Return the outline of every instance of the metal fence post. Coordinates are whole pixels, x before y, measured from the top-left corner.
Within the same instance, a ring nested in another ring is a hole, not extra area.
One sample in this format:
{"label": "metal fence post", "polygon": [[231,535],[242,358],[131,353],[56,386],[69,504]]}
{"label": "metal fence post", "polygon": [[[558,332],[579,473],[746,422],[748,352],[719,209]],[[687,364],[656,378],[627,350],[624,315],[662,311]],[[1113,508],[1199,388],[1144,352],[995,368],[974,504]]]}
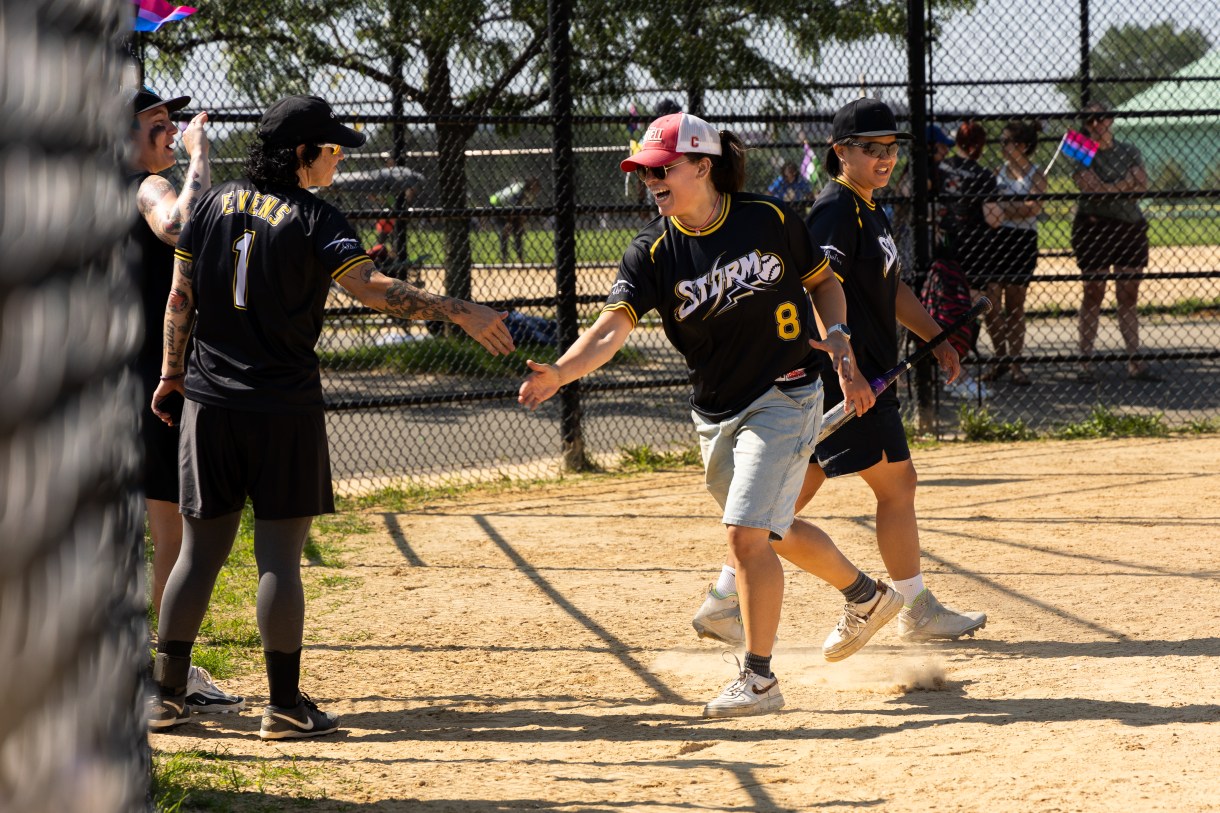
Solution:
{"label": "metal fence post", "polygon": [[[548,0],[548,32],[550,64],[553,159],[552,163],[555,205],[554,234],[556,273],[556,315],[560,346],[565,349],[574,343],[578,335],[575,240],[576,227],[573,136],[571,79],[572,59],[569,0]],[[563,466],[569,470],[584,470],[591,466],[584,451],[580,381],[573,381],[559,392],[561,443]]]}
{"label": "metal fence post", "polygon": [[[920,286],[926,277],[931,259],[931,247],[929,241],[928,202],[928,147],[925,133],[929,103],[927,73],[926,9],[924,0],[908,0],[908,66],[910,78],[908,101],[910,113],[910,125],[914,138],[910,157],[912,238],[914,267],[910,276],[913,285]],[[934,361],[930,358],[917,364],[914,371],[917,411],[917,425],[920,433],[938,432],[939,428],[933,397]]]}

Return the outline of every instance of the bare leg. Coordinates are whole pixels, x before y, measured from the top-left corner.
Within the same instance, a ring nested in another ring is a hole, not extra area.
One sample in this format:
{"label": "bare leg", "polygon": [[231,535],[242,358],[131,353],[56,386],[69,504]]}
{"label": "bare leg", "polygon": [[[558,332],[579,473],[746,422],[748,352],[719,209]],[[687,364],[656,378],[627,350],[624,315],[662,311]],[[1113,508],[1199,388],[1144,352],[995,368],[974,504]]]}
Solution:
{"label": "bare leg", "polygon": [[859,473],[877,497],[877,539],[879,551],[892,581],[912,579],[920,573],[920,544],[914,502],[917,480],[916,471],[911,460],[892,463],[884,460]]}
{"label": "bare leg", "polygon": [[162,500],[146,499],[146,506],[151,543],[153,547],[153,605],[159,617],[162,598],[165,587],[181,548],[183,532],[183,522],[176,503]]}
{"label": "bare leg", "polygon": [[[1009,355],[1018,356],[1023,352],[1025,337],[1025,324],[1024,307],[1027,291],[1027,287],[1020,285],[1009,285],[1004,288],[1007,348]],[[1014,362],[1011,367],[1014,378],[1020,379],[1024,377],[1019,362]]]}
{"label": "bare leg", "polygon": [[1079,348],[1082,355],[1089,355],[1093,353],[1099,320],[1101,305],[1105,292],[1106,280],[1086,280],[1084,284],[1083,297],[1079,315]]}
{"label": "bare leg", "polygon": [[983,290],[984,295],[993,303],[993,307],[987,312],[984,318],[985,325],[993,346],[995,356],[1000,357],[1008,355],[1007,324],[1005,305],[1001,298],[1005,289],[998,283],[988,283]]}
{"label": "bare leg", "polygon": [[[1118,326],[1126,351],[1133,355],[1139,352],[1140,344],[1139,335],[1138,294],[1141,280],[1136,279],[1116,280],[1115,287],[1116,294]],[[1142,371],[1146,365],[1133,360],[1128,363],[1129,372],[1133,374]],[[1115,268],[1117,274],[1136,273],[1142,269]]]}
{"label": "bare leg", "polygon": [[765,529],[730,525],[727,530],[730,555],[737,563],[737,584],[747,651],[763,658],[771,655],[781,614],[784,586],[783,568],[769,541],[769,531]]}

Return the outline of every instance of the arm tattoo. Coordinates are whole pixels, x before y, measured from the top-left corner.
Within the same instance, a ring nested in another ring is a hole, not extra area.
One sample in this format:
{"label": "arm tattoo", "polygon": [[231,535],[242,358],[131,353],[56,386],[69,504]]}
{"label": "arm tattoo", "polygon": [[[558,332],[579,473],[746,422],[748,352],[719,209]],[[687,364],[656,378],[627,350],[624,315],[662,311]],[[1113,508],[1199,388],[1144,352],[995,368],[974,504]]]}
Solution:
{"label": "arm tattoo", "polygon": [[409,320],[415,319],[452,321],[452,315],[469,312],[467,304],[460,300],[435,295],[402,281],[394,280],[385,291],[386,304],[385,312],[398,318]]}

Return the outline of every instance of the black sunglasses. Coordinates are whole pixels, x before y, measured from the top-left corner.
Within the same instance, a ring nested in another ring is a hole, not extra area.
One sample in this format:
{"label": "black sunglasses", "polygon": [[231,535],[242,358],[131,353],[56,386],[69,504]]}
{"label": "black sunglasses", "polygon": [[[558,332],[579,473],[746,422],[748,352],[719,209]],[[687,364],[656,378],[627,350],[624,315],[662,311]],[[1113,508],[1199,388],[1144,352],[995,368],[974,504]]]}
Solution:
{"label": "black sunglasses", "polygon": [[897,154],[901,144],[897,141],[887,144],[876,142],[860,142],[848,140],[844,143],[860,148],[867,155],[872,158],[877,159],[885,157],[893,157]]}
{"label": "black sunglasses", "polygon": [[684,163],[688,163],[688,159],[683,158],[670,164],[657,167],[647,167],[641,166],[636,168],[635,172],[638,178],[642,181],[646,181],[650,174],[658,180],[665,180],[669,170]]}

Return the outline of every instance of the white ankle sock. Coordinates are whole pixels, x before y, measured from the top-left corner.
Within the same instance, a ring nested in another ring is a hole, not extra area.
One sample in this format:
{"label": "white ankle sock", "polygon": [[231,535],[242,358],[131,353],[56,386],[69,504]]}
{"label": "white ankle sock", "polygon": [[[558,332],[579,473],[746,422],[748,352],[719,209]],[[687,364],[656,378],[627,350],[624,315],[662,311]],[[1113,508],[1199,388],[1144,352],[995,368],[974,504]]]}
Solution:
{"label": "white ankle sock", "polygon": [[917,596],[925,589],[922,575],[921,573],[912,578],[903,580],[894,580],[892,583],[894,587],[903,597],[905,606],[911,606]]}
{"label": "white ankle sock", "polygon": [[722,570],[715,585],[714,590],[716,594],[719,598],[725,598],[736,593],[736,588],[735,569],[727,565],[723,565]]}

